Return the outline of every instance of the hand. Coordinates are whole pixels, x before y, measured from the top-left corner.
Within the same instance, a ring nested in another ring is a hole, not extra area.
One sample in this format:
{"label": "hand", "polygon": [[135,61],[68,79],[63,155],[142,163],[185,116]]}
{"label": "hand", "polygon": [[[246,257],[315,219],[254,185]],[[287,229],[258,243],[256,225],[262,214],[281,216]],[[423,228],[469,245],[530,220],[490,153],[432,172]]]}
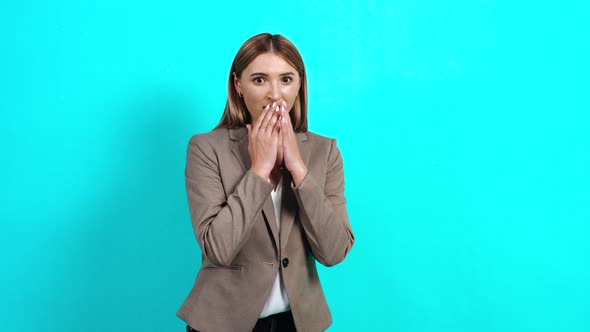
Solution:
{"label": "hand", "polygon": [[268,179],[271,171],[275,164],[277,157],[279,138],[279,112],[276,112],[276,108],[268,104],[253,125],[247,124],[249,139],[248,149],[251,160],[251,166],[250,170],[264,179]]}
{"label": "hand", "polygon": [[280,134],[282,138],[282,142],[281,143],[283,152],[284,164],[291,174],[295,185],[299,186],[304,179],[308,172],[307,168],[301,157],[298,147],[296,137],[289,114],[285,109],[286,103],[283,102],[280,109],[280,119],[279,123],[280,127]]}

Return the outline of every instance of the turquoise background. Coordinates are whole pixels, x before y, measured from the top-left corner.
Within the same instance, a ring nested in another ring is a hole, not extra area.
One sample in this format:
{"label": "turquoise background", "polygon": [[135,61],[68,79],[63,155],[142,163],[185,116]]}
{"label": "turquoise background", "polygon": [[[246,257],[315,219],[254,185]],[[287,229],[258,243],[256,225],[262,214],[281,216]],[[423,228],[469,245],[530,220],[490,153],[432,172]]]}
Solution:
{"label": "turquoise background", "polygon": [[337,138],[344,158],[349,212],[357,243],[346,260],[336,267],[319,269],[334,321],[330,331],[455,331],[459,332],[590,331],[590,214],[588,64],[589,6],[582,1],[505,1],[479,0],[214,2],[182,1],[60,1],[3,2],[0,6],[0,225],[0,331],[184,331],[184,324],[174,315],[192,286],[201,256],[191,228],[184,184],[185,153],[190,135],[210,130],[220,118],[226,97],[226,79],[233,56],[246,38],[263,31],[284,34],[300,48],[309,73],[310,131]]}

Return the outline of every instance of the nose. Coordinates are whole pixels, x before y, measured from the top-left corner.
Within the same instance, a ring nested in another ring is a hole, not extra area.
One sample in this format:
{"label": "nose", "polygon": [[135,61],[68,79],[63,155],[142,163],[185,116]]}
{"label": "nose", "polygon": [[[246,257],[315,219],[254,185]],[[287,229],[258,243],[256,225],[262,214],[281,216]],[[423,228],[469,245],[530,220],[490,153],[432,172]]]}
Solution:
{"label": "nose", "polygon": [[277,82],[270,84],[270,89],[268,95],[268,97],[271,101],[276,102],[280,100],[281,98],[281,88],[279,83]]}

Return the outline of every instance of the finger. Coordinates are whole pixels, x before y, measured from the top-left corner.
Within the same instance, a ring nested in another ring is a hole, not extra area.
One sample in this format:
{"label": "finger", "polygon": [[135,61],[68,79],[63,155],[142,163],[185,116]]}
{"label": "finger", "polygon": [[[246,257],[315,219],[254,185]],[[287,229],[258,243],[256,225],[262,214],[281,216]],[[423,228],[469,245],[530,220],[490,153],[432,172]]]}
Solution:
{"label": "finger", "polygon": [[279,146],[282,146],[284,140],[283,139],[282,121],[279,117],[279,119],[277,122],[278,122],[276,128],[277,126],[277,133],[279,141],[278,142]]}
{"label": "finger", "polygon": [[261,130],[265,130],[268,129],[268,123],[272,117],[272,116],[274,113],[274,104],[272,105],[268,104],[265,108],[267,110],[264,115],[261,115],[260,117],[261,123],[260,128]]}
{"label": "finger", "polygon": [[287,143],[288,139],[286,136],[288,133],[288,127],[284,119],[286,115],[285,116],[284,112],[280,112],[282,113],[281,115],[280,126],[280,130],[281,142],[283,145]]}
{"label": "finger", "polygon": [[260,123],[259,125],[262,126],[270,115],[272,115],[273,111],[271,106],[270,104],[266,106],[265,107],[265,111],[264,113],[260,115],[258,119]]}
{"label": "finger", "polygon": [[283,145],[284,139],[283,141],[283,136],[281,132],[279,132],[278,135],[278,142],[277,153],[278,163],[281,168],[281,170],[284,164],[284,153],[285,149]]}
{"label": "finger", "polygon": [[286,126],[284,126],[286,130],[291,129],[291,130],[293,129],[289,112],[287,112],[284,105],[282,106],[281,107],[281,115],[282,123]]}
{"label": "finger", "polygon": [[[279,126],[275,126],[275,127],[271,132],[271,134],[270,134],[272,138],[277,144],[277,148],[278,148],[280,137],[280,131],[276,128]],[[278,120],[277,123],[278,125]]]}
{"label": "finger", "polygon": [[276,134],[279,136],[277,137],[281,137],[281,118],[279,113],[276,114],[276,119],[273,128],[273,135],[276,131]]}
{"label": "finger", "polygon": [[270,112],[273,113],[273,114],[271,118],[268,123],[268,128],[266,129],[270,129],[265,132],[268,132],[270,134],[275,134],[280,126],[280,124],[278,120],[279,116],[279,114],[275,112]]}
{"label": "finger", "polygon": [[268,114],[268,111],[270,107],[270,105],[267,105],[263,110],[257,120],[253,127],[254,131],[258,131],[260,128],[266,115]]}
{"label": "finger", "polygon": [[[263,122],[261,126],[261,129],[264,130],[268,129],[272,129],[272,127],[270,123],[271,120],[275,115],[277,109],[276,107],[276,103],[273,103],[273,104],[264,116]],[[268,127],[271,126],[270,128]]]}

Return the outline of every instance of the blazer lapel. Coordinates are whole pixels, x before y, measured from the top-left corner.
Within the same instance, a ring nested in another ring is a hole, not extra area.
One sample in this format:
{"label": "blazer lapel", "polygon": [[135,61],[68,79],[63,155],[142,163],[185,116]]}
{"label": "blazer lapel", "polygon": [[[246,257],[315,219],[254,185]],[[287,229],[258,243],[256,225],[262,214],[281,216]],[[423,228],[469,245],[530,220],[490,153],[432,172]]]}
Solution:
{"label": "blazer lapel", "polygon": [[285,250],[286,245],[298,208],[297,202],[295,197],[291,186],[292,178],[288,172],[284,172],[283,178],[282,197],[282,205],[280,221],[281,225],[280,230],[280,241],[281,253]]}
{"label": "blazer lapel", "polygon": [[[251,165],[251,161],[248,149],[248,132],[246,127],[242,127],[229,130],[230,136],[234,144],[232,151],[243,170],[244,174],[248,171]],[[262,209],[267,225],[270,229],[277,249],[279,248],[279,237],[275,213],[271,195],[269,195],[263,205]]]}
{"label": "blazer lapel", "polygon": [[229,129],[230,138],[233,142],[233,146],[232,151],[235,156],[240,164],[245,174],[250,167],[251,162],[248,150],[248,141],[247,128],[242,127],[235,129]]}

